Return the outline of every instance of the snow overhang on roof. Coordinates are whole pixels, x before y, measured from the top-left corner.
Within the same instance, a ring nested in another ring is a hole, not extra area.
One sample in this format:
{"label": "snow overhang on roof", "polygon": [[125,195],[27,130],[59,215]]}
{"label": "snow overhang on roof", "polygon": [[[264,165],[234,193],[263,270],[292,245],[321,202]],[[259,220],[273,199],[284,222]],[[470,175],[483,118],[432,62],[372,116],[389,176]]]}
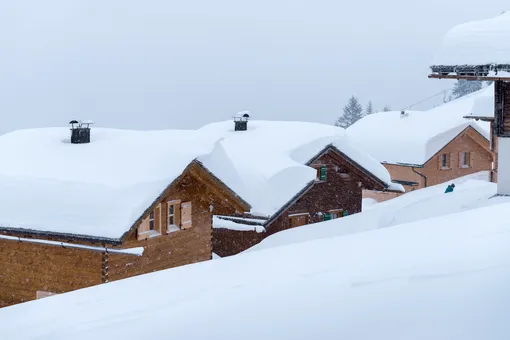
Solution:
{"label": "snow overhang on roof", "polygon": [[489,80],[500,80],[510,78],[510,13],[505,13],[494,18],[462,24],[451,29],[445,36],[441,47],[438,51],[431,69],[432,73],[429,77],[434,78],[449,78],[474,80],[478,79]]}
{"label": "snow overhang on roof", "polygon": [[363,149],[383,164],[391,164],[403,166],[418,167],[422,166],[441,149],[466,129],[471,127],[486,139],[490,140],[490,128],[489,124],[466,119],[463,117],[473,112],[475,104],[479,98],[486,97],[492,98],[493,90],[491,86],[481,90],[426,111],[408,111],[408,114],[403,116],[399,111],[374,113],[361,119],[347,129],[348,136],[358,147]]}
{"label": "snow overhang on roof", "polygon": [[316,178],[316,170],[308,166],[308,162],[330,146],[334,146],[351,159],[366,172],[373,175],[384,187],[399,191],[404,189],[392,183],[388,172],[380,163],[349,143],[342,128],[317,123],[297,122],[260,121],[254,120],[249,123],[246,131],[234,131],[232,121],[220,122],[207,125],[198,130],[200,133],[217,136],[217,141],[212,152],[198,158],[207,168],[248,202],[253,207],[251,213],[258,216],[273,217],[298,195],[302,194]]}

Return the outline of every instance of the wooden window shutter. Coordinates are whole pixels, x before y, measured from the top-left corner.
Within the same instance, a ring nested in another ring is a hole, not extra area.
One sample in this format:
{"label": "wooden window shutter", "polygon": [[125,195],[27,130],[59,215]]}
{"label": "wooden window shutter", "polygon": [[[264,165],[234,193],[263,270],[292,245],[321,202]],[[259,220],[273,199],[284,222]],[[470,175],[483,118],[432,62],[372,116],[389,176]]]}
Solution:
{"label": "wooden window shutter", "polygon": [[174,205],[175,213],[174,211],[176,222],[175,220],[175,225],[176,225],[180,228],[182,228],[181,221],[182,221],[181,212],[181,204],[179,203]]}
{"label": "wooden window shutter", "polygon": [[321,165],[320,170],[320,178],[319,176],[320,181],[326,181],[327,174],[327,170],[326,165]]}
{"label": "wooden window shutter", "polygon": [[159,205],[155,208],[155,214],[154,218],[155,228],[153,229],[159,233],[161,233],[161,204],[157,204]]}
{"label": "wooden window shutter", "polygon": [[137,239],[140,240],[144,240],[148,238],[150,233],[149,220],[149,219],[147,216],[142,222],[138,228],[137,233]]}
{"label": "wooden window shutter", "polygon": [[192,203],[190,202],[185,202],[181,204],[181,228],[185,230],[186,229],[190,229],[192,226]]}
{"label": "wooden window shutter", "polygon": [[471,156],[470,158],[471,153],[470,152],[466,152],[466,164],[467,166],[471,166]]}

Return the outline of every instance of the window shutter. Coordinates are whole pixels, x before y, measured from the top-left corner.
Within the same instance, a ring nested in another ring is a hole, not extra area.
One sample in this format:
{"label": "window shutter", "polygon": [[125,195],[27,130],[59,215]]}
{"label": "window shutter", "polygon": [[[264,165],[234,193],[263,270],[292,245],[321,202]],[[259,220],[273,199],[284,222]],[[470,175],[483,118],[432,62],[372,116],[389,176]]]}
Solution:
{"label": "window shutter", "polygon": [[177,204],[174,205],[175,212],[174,210],[175,220],[175,225],[182,229],[181,222],[182,218],[181,217],[181,204],[179,203]]}
{"label": "window shutter", "polygon": [[144,240],[148,238],[150,229],[149,226],[149,219],[147,216],[142,222],[138,228],[137,235],[137,239],[140,240]]}
{"label": "window shutter", "polygon": [[322,181],[326,181],[326,179],[327,169],[325,165],[322,165],[320,168],[320,175],[319,179]]}
{"label": "window shutter", "polygon": [[466,164],[467,166],[471,166],[470,152],[466,152]]}
{"label": "window shutter", "polygon": [[154,229],[159,233],[161,233],[161,204],[157,204],[159,205],[155,208],[155,212],[154,221],[155,225]]}
{"label": "window shutter", "polygon": [[183,230],[188,229],[192,227],[192,203],[190,202],[185,202],[181,204],[181,223],[182,227],[181,227]]}

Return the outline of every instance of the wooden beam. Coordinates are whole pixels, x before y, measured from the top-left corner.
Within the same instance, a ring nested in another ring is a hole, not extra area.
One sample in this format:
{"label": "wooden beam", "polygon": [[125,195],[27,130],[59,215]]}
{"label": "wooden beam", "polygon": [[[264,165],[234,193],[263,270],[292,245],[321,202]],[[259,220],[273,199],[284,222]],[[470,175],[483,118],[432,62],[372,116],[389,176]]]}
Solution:
{"label": "wooden beam", "polygon": [[436,74],[431,74],[427,77],[433,79],[447,79],[466,80],[470,80],[477,81],[475,80],[486,81],[510,81],[510,77],[485,76],[476,76],[462,75],[450,74],[446,75]]}

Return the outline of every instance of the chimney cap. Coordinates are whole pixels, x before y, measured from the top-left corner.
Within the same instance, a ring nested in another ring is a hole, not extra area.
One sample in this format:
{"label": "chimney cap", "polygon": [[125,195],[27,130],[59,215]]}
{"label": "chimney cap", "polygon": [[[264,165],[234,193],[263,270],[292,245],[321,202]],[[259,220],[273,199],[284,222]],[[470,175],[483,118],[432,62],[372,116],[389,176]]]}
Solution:
{"label": "chimney cap", "polygon": [[250,118],[250,112],[248,111],[243,111],[234,115],[234,120],[237,121],[248,121]]}

